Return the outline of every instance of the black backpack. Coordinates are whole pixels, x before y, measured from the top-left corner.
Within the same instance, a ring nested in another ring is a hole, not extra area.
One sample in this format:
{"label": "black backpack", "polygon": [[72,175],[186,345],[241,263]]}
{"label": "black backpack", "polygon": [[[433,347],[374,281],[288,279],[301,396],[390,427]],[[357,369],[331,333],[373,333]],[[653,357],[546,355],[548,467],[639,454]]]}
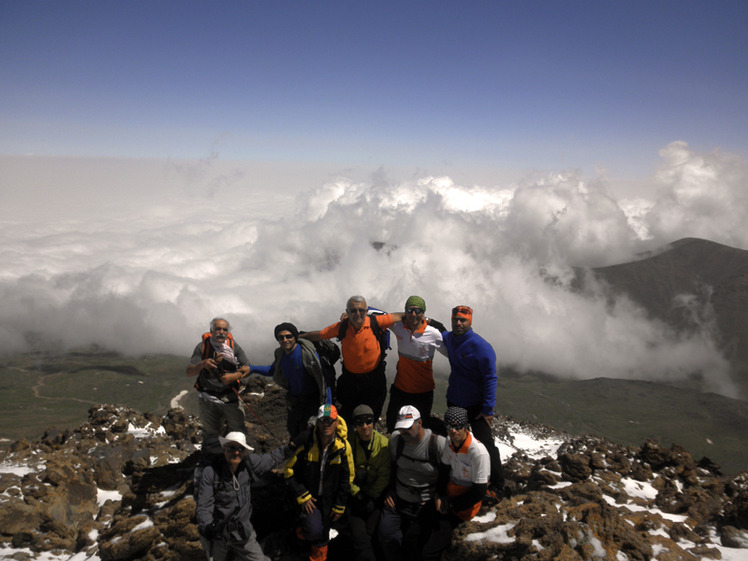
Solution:
{"label": "black backpack", "polygon": [[336,393],[336,373],[335,364],[341,357],[341,352],[339,346],[330,340],[321,340],[313,343],[321,364],[322,370],[326,385],[330,388],[332,396],[334,401]]}

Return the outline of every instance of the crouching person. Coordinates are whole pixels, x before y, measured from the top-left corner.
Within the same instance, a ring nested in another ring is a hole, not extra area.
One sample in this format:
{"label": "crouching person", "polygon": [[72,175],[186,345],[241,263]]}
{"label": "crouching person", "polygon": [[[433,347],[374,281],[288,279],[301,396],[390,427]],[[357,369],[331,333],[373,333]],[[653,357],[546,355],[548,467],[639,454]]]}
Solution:
{"label": "crouching person", "polygon": [[224,453],[204,468],[200,477],[197,499],[197,511],[196,515],[201,544],[210,561],[269,561],[262,551],[250,520],[252,511],[250,484],[261,475],[268,472],[293,454],[296,445],[292,442],[267,454],[247,454],[254,449],[248,445],[243,432],[232,432],[218,439]]}
{"label": "crouching person", "polygon": [[478,513],[488,484],[490,472],[490,458],[486,447],[469,432],[468,410],[458,407],[449,407],[444,416],[444,423],[449,435],[449,446],[442,455],[442,462],[449,465],[449,480],[437,491],[436,500],[437,514],[419,558],[423,561],[439,561],[443,551],[450,545],[453,531],[461,522],[470,520]]}
{"label": "crouching person", "polygon": [[354,472],[351,449],[347,439],[347,428],[344,420],[338,416],[335,406],[327,404],[320,407],[317,416],[314,431],[306,443],[300,444],[295,456],[288,462],[285,475],[301,510],[301,524],[298,534],[310,547],[309,561],[324,561],[327,557],[330,525],[343,517],[351,488]]}
{"label": "crouching person", "polygon": [[355,561],[375,561],[376,557],[372,540],[380,517],[383,495],[387,489],[390,479],[391,463],[388,438],[374,430],[374,412],[368,405],[362,404],[353,410],[354,431],[349,437],[352,449],[355,471],[348,511],[348,527],[353,543]]}

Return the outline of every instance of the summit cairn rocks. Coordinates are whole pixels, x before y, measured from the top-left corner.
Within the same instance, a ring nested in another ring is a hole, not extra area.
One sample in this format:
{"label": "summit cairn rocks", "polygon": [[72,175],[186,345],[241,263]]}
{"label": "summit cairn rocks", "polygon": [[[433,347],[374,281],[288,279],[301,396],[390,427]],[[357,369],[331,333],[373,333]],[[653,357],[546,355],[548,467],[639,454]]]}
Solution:
{"label": "summit cairn rocks", "polygon": [[[743,550],[748,559],[748,472],[726,477],[708,458],[696,461],[680,446],[665,447],[650,439],[638,447],[618,445],[595,436],[574,436],[507,418],[495,418],[495,431],[502,445],[511,446],[517,433],[556,442],[542,454],[521,449],[504,460],[509,496],[493,507],[484,507],[478,517],[459,526],[443,561],[483,561],[487,559],[522,561],[581,561],[609,559],[676,561],[723,558],[723,552]],[[110,404],[91,408],[88,421],[75,430],[50,429],[38,440],[11,443],[0,467],[0,556],[24,561],[43,551],[69,557],[77,553],[97,556],[103,561],[201,561],[205,558],[194,521],[193,472],[199,460],[199,423],[178,408],[161,417]],[[279,474],[263,479],[253,493],[255,526],[268,556],[277,561],[300,559],[293,536],[295,513]],[[259,419],[248,413],[248,440],[260,453],[278,446],[285,437],[284,392],[272,384],[256,383],[252,393],[243,396]],[[331,547],[331,559],[351,559],[350,553]]]}

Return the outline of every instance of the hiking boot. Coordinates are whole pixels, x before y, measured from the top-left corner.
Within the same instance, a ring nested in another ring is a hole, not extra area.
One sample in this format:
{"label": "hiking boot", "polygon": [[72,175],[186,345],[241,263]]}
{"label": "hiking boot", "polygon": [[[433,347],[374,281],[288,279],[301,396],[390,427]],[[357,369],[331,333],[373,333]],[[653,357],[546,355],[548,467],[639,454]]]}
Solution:
{"label": "hiking boot", "polygon": [[326,561],[327,557],[328,549],[327,545],[320,546],[316,546],[312,545],[310,551],[310,555],[309,557],[310,561]]}

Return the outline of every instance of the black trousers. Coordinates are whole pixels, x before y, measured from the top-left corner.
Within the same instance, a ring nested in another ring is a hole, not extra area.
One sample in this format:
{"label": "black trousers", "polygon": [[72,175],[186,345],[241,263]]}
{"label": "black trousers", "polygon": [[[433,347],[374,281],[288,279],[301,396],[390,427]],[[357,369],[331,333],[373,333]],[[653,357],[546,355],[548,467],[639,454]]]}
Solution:
{"label": "black trousers", "polygon": [[385,364],[383,360],[379,366],[369,373],[352,373],[346,370],[344,364],[342,373],[337,382],[337,399],[340,405],[340,413],[346,421],[351,421],[352,412],[358,405],[365,404],[372,408],[376,420],[381,414],[386,397],[387,390],[386,385]]}
{"label": "black trousers", "polygon": [[420,412],[424,428],[430,428],[430,420],[433,401],[433,391],[418,393],[407,393],[392,385],[390,388],[389,402],[386,414],[386,423],[388,432],[393,433],[397,417],[400,408],[406,405],[412,405]]}

